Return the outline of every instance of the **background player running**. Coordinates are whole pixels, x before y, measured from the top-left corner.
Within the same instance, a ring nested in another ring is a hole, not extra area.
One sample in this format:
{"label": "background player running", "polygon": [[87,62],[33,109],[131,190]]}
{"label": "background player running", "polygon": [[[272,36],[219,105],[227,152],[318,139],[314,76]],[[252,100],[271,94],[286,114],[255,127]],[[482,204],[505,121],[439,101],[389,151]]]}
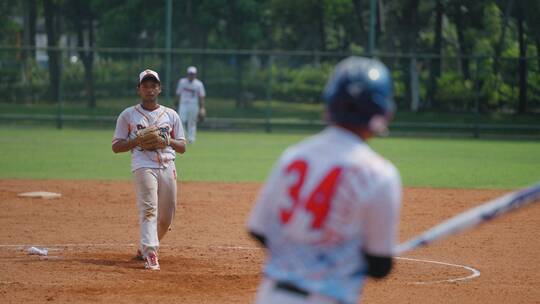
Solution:
{"label": "background player running", "polygon": [[136,193],[140,227],[140,247],[138,253],[145,261],[145,268],[153,270],[159,270],[158,253],[159,242],[164,236],[170,227],[174,217],[176,208],[177,186],[175,160],[176,152],[184,153],[186,148],[183,127],[178,115],[174,110],[158,104],[158,97],[161,92],[161,88],[159,76],[155,71],[146,70],[140,73],[137,90],[141,103],[126,109],[119,115],[112,143],[112,149],[115,153],[131,151],[131,165]]}
{"label": "background player running", "polygon": [[256,299],[256,303],[357,303],[365,276],[380,278],[386,276],[392,268],[392,256],[396,241],[402,190],[399,173],[395,167],[372,150],[366,143],[369,138],[386,131],[386,127],[394,112],[391,77],[387,68],[377,60],[357,57],[350,57],[337,65],[325,88],[324,95],[330,125],[320,133],[297,144],[286,150],[276,164],[261,192],[248,221],[248,228],[251,234],[267,248],[267,259],[264,269],[264,277]]}

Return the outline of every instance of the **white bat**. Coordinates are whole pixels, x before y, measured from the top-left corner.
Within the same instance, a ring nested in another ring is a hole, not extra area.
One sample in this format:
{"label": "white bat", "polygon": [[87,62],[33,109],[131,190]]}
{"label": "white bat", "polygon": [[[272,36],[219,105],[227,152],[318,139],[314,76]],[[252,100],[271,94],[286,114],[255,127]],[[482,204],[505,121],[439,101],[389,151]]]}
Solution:
{"label": "white bat", "polygon": [[508,212],[534,202],[540,200],[540,183],[521,190],[513,192],[495,199],[487,202],[479,206],[459,214],[437,225],[417,236],[397,246],[394,254],[397,256],[403,253],[428,244],[434,241],[457,233],[476,226]]}

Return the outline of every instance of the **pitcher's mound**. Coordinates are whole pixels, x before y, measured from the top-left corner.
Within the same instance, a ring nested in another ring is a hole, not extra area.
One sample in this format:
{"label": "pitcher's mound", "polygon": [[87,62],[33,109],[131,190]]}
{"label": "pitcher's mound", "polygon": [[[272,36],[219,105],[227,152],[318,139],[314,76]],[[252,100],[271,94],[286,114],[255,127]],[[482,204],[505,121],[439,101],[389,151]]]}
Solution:
{"label": "pitcher's mound", "polygon": [[19,193],[18,196],[21,197],[39,198],[48,199],[52,199],[61,197],[61,195],[60,193],[41,191],[37,191],[33,192],[29,192]]}

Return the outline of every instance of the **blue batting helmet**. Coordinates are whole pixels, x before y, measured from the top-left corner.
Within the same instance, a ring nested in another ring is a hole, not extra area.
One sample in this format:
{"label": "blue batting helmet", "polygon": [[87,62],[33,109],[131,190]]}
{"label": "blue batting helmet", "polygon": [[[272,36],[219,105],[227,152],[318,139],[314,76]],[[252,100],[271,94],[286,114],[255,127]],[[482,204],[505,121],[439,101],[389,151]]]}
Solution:
{"label": "blue batting helmet", "polygon": [[352,56],[341,61],[335,68],[325,87],[324,94],[324,98],[328,112],[330,121],[334,123],[338,123],[356,126],[365,126],[371,129],[372,118],[376,117],[381,118],[387,122],[391,117],[395,110],[395,105],[393,99],[392,81],[390,72],[386,66],[378,60],[367,58]]}

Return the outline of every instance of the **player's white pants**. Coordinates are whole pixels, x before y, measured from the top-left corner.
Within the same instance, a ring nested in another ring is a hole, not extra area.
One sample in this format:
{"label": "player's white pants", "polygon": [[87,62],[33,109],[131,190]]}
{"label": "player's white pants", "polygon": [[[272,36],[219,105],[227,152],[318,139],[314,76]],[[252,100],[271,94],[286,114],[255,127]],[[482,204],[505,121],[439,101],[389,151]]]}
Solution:
{"label": "player's white pants", "polygon": [[176,174],[174,162],[170,162],[169,167],[162,169],[140,168],[133,172],[137,199],[137,204],[139,213],[140,233],[140,249],[145,257],[149,251],[158,251],[159,243],[171,226],[175,213],[176,207],[177,187]]}
{"label": "player's white pants", "polygon": [[276,288],[276,281],[266,278],[262,282],[260,286],[257,294],[255,304],[277,304],[275,303],[283,304],[339,304],[340,302],[334,299],[324,296],[316,294],[312,294],[305,296],[289,291]]}
{"label": "player's white pants", "polygon": [[193,102],[191,103],[183,103],[179,105],[179,115],[187,134],[186,133],[186,138],[189,143],[193,143],[196,139],[197,123],[198,119],[199,107],[198,103]]}

